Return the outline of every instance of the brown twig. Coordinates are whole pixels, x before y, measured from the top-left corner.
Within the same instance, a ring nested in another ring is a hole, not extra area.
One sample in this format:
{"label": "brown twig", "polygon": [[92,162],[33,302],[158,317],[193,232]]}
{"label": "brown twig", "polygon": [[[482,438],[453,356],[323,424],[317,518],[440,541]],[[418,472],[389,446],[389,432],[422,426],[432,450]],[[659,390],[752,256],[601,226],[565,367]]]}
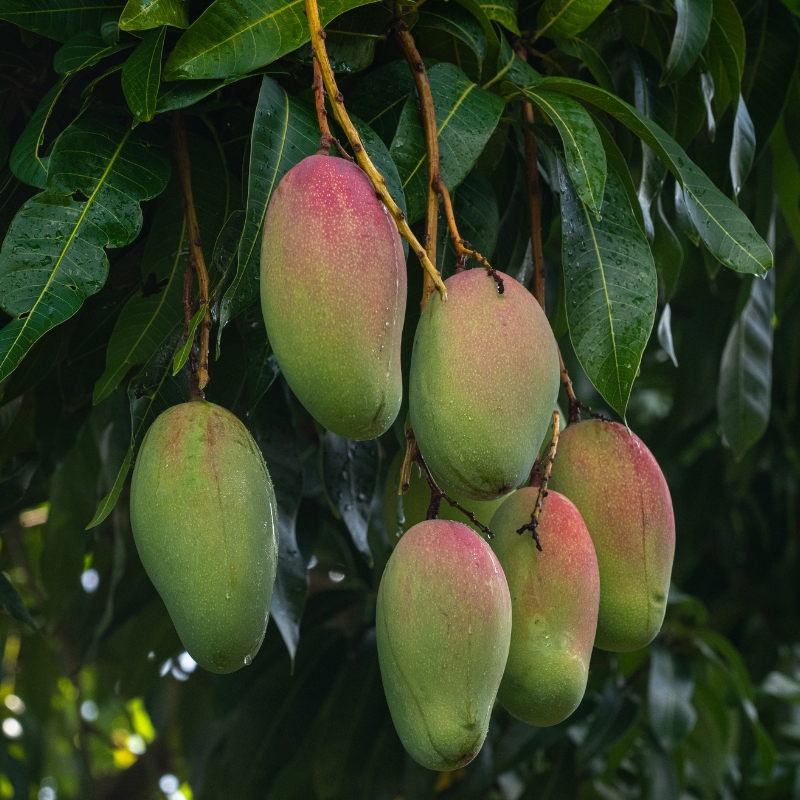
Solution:
{"label": "brown twig", "polygon": [[561,381],[567,395],[569,404],[568,415],[568,423],[580,422],[580,414],[581,404],[577,398],[574,391],[573,385],[566,368],[560,349],[559,348],[558,352]]}
{"label": "brown twig", "polygon": [[544,500],[548,495],[547,487],[550,479],[553,463],[555,459],[560,431],[560,414],[557,408],[553,410],[552,421],[553,435],[549,445],[547,454],[537,470],[538,457],[531,476],[532,480],[531,485],[538,485],[539,489],[530,522],[524,525],[516,532],[521,535],[526,531],[531,532],[538,550],[543,551],[538,535],[538,526]]}
{"label": "brown twig", "polygon": [[443,300],[448,295],[440,275],[425,249],[420,243],[409,227],[404,214],[388,192],[385,179],[376,168],[367,154],[357,130],[350,119],[345,108],[343,95],[338,89],[332,67],[324,44],[325,32],[322,28],[317,0],[305,0],[305,10],[308,21],[314,60],[318,62],[324,86],[331,101],[334,117],[344,132],[353,150],[357,162],[369,178],[378,196],[394,219],[400,233],[409,243]]}
{"label": "brown twig", "polygon": [[[191,178],[191,166],[185,127],[181,111],[174,111],[173,116],[173,134],[176,159],[182,192],[182,202],[189,246],[189,253],[184,284],[184,309],[191,320],[191,295],[192,273],[197,275],[198,282],[199,306],[205,308],[204,317],[199,326],[199,353],[194,364],[190,360],[190,370],[192,374],[192,397],[203,397],[203,391],[209,381],[208,370],[209,346],[211,323],[209,300],[209,280],[204,258],[197,215],[193,197]],[[186,311],[188,294],[189,313]]]}
{"label": "brown twig", "polygon": [[320,66],[317,59],[313,59],[314,80],[312,86],[314,91],[316,111],[321,134],[317,155],[328,155],[331,146],[335,145],[340,155],[350,161],[354,160],[344,148],[339,140],[332,135],[327,119],[327,111],[325,105],[325,99],[326,95]]}
{"label": "brown twig", "polygon": [[[412,72],[419,99],[421,115],[426,144],[428,167],[428,192],[425,241],[426,249],[435,260],[438,219],[438,196],[442,197],[447,223],[457,256],[456,273],[464,270],[468,256],[474,257],[496,281],[499,294],[504,292],[503,280],[484,257],[472,248],[459,234],[449,193],[441,177],[438,138],[438,130],[432,93],[425,65],[407,25],[402,18],[397,18],[392,25],[392,30]],[[426,283],[423,289],[423,308],[433,289]]]}
{"label": "brown twig", "polygon": [[398,494],[404,494],[408,489],[410,481],[410,471],[414,462],[418,465],[431,491],[431,499],[426,516],[427,520],[437,519],[442,499],[446,500],[452,507],[456,508],[469,519],[471,523],[485,534],[489,539],[494,538],[494,534],[489,528],[478,521],[474,514],[448,495],[445,491],[440,488],[433,477],[417,445],[412,427],[408,426],[406,430],[406,451],[402,467]]}

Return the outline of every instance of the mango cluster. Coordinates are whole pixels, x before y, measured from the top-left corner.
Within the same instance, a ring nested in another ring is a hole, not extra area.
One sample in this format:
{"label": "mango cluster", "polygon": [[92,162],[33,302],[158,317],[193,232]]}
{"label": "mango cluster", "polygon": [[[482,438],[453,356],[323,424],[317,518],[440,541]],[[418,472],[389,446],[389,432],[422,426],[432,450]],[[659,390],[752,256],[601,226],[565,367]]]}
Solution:
{"label": "mango cluster", "polygon": [[[394,724],[407,750],[421,764],[437,771],[465,766],[481,749],[496,699],[515,717],[538,726],[556,725],[575,711],[585,692],[593,646],[620,652],[643,648],[658,633],[664,617],[674,550],[674,522],[669,490],[655,459],[638,437],[618,423],[594,420],[569,425],[563,433],[538,524],[538,539],[516,533],[530,521],[540,490],[527,484],[547,432],[560,385],[558,348],[542,308],[524,287],[508,275],[471,268],[446,280],[447,300],[434,295],[424,307],[415,334],[408,386],[409,419],[421,454],[439,487],[473,514],[480,525],[472,525],[445,501],[438,519],[428,520],[429,485],[414,468],[406,495],[397,497],[402,452],[391,463],[385,489],[384,521],[393,549],[381,580],[376,607],[377,642],[383,683]],[[264,221],[261,268],[261,303],[269,340],[289,387],[321,426],[356,441],[378,437],[392,427],[402,402],[401,343],[406,301],[406,268],[398,229],[361,169],[347,160],[316,154],[289,170],[274,192]],[[201,399],[166,410],[149,429],[136,464],[131,495],[131,520],[139,553],[189,652],[206,669],[226,673],[250,662],[263,639],[277,563],[277,516],[271,480],[255,442],[235,415]],[[491,528],[493,539],[481,536],[482,526]]]}

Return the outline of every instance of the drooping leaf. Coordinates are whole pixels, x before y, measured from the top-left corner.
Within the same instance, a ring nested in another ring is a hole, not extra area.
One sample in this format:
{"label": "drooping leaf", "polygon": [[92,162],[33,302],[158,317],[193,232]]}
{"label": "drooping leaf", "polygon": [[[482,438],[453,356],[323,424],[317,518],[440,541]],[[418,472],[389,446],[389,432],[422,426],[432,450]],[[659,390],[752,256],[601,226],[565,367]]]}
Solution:
{"label": "drooping leaf", "polygon": [[572,344],[586,374],[604,398],[623,419],[634,380],[653,325],[657,298],[657,281],[655,267],[646,239],[638,225],[619,178],[613,170],[609,171],[606,190],[608,194],[601,221],[597,221],[578,197],[564,168],[559,167],[562,202],[562,256],[565,280],[567,318]]}
{"label": "drooping leaf", "polygon": [[659,343],[677,369],[678,363],[673,340],[671,321],[671,308],[669,302],[664,306],[657,328],[657,335]]}
{"label": "drooping leaf", "polygon": [[[516,0],[476,0],[476,4],[481,9],[488,19],[498,22],[513,33],[519,35],[520,31],[517,22],[516,14],[517,8],[517,4]],[[469,8],[468,4],[462,3],[467,8]]]}
{"label": "drooping leaf", "polygon": [[[166,80],[221,78],[236,74],[243,74],[272,62],[308,41],[310,37],[301,0],[271,0],[258,4],[242,0],[215,0],[190,27],[178,42],[167,61],[164,72]],[[325,0],[319,4],[321,21],[323,26],[349,9],[365,5],[365,0]]]}
{"label": "drooping leaf", "polygon": [[312,109],[289,95],[271,78],[264,76],[256,109],[251,138],[249,179],[245,222],[237,257],[238,262],[236,275],[221,302],[219,332],[220,336],[226,324],[258,297],[261,231],[267,205],[274,189],[289,169],[306,157],[316,152],[319,145],[319,132],[315,115]]}
{"label": "drooping leaf", "polygon": [[122,9],[123,3],[119,0],[0,0],[0,19],[6,20],[23,28],[64,43],[81,31],[98,29],[104,13],[108,11],[118,11]]}
{"label": "drooping leaf", "polygon": [[583,61],[599,85],[609,91],[615,91],[614,79],[609,66],[612,62],[613,56],[612,48],[622,35],[622,30],[617,16],[602,15],[585,30],[569,39],[560,39],[556,41],[560,50]]}
{"label": "drooping leaf", "polygon": [[605,150],[599,133],[589,113],[577,102],[557,93],[542,91],[530,87],[525,93],[546,115],[558,129],[564,148],[567,167],[578,196],[591,210],[596,216],[600,216],[603,205],[603,197],[606,178],[606,161]]}
{"label": "drooping leaf", "polygon": [[120,45],[106,43],[99,34],[89,31],[85,31],[77,34],[68,41],[56,52],[53,62],[54,71],[59,74],[64,75],[70,74],[98,63],[101,59],[132,46],[128,44]]}
{"label": "drooping leaf", "polygon": [[[0,295],[4,310],[14,318],[0,332],[0,380],[12,372],[38,338],[73,315],[86,297],[103,287],[109,266],[103,247],[120,247],[130,242],[140,231],[142,218],[139,202],[157,196],[166,186],[170,164],[136,133],[106,117],[86,113],[60,136],[50,160],[47,191],[28,200],[14,219],[0,253]],[[75,200],[72,193],[81,193],[85,199]]]}
{"label": "drooping leaf", "polygon": [[[427,70],[435,107],[439,142],[441,175],[447,188],[452,191],[467,175],[496,127],[504,106],[501,98],[478,87],[455,64],[441,63]],[[424,216],[427,192],[427,154],[417,98],[413,94],[406,102],[390,150],[398,169],[407,203],[409,224]]]}
{"label": "drooping leaf", "polygon": [[146,32],[133,54],[127,59],[122,71],[122,89],[129,107],[137,120],[148,121],[155,116],[161,73],[161,61],[166,32],[166,25]]}
{"label": "drooping leaf", "polygon": [[662,84],[673,82],[683,77],[694,64],[706,43],[709,34],[713,10],[713,0],[675,0],[675,7],[677,14],[677,22],[670,50],[665,64],[661,79]]}
{"label": "drooping leaf", "polygon": [[9,159],[9,165],[12,172],[21,182],[44,189],[47,184],[47,172],[50,156],[39,157],[39,149],[43,142],[45,129],[48,120],[59,97],[67,84],[68,78],[64,77],[52,87],[38,105],[12,150]]}
{"label": "drooping leaf", "polygon": [[554,39],[569,39],[587,28],[602,12],[611,0],[545,0],[539,11],[537,20],[539,37],[545,35]]}
{"label": "drooping leaf", "polygon": [[419,13],[419,20],[414,29],[416,36],[420,37],[424,51],[441,60],[451,61],[458,64],[471,77],[480,83],[486,54],[487,44],[486,37],[478,21],[462,7],[453,3],[436,3],[425,4]]}
{"label": "drooping leaf", "polygon": [[280,368],[268,341],[260,303],[255,301],[236,318],[244,346],[247,375],[248,410],[254,409],[280,373]]}
{"label": "drooping leaf", "polygon": [[502,38],[498,60],[497,71],[492,80],[486,83],[483,88],[487,88],[492,84],[504,80],[509,81],[517,86],[529,86],[541,79],[541,75],[519,56],[510,45],[505,37]]}
{"label": "drooping leaf", "polygon": [[664,298],[668,304],[675,292],[684,257],[683,249],[679,240],[666,216],[660,196],[657,202],[657,213],[653,215],[654,229],[654,235],[651,247],[658,275],[663,286]]}
{"label": "drooping leaf", "polygon": [[568,94],[596,105],[620,121],[650,146],[665,162],[682,187],[689,213],[699,233],[710,252],[726,266],[737,271],[761,275],[773,265],[772,252],[745,215],[732,201],[719,191],[703,172],[692,162],[676,142],[655,123],[642,115],[623,100],[602,89],[583,82],[565,78],[545,78],[536,86],[537,90],[552,90]]}
{"label": "drooping leaf", "polygon": [[121,30],[133,31],[146,30],[168,25],[179,28],[185,28],[189,26],[184,3],[179,0],[128,0],[119,19],[119,26]]}
{"label": "drooping leaf", "polygon": [[729,165],[734,194],[739,194],[750,172],[755,158],[756,142],[754,125],[747,108],[744,99],[740,96],[737,105],[734,123],[733,135],[729,161]]}
{"label": "drooping leaf", "polygon": [[772,272],[763,280],[753,280],[748,301],[730,331],[722,356],[717,393],[717,405],[722,431],[737,459],[741,459],[749,448],[764,435],[769,419],[770,411],[772,376],[773,319],[775,298],[775,278]]}
{"label": "drooping leaf", "polygon": [[23,623],[36,630],[38,626],[36,624],[18,593],[8,578],[4,573],[0,573],[0,604],[7,614],[18,621]]}
{"label": "drooping leaf", "polygon": [[687,663],[660,647],[656,646],[651,649],[651,661],[648,686],[648,715],[651,728],[661,746],[668,750],[673,748],[691,731],[697,719],[697,715],[691,702],[694,686],[694,681]]}
{"label": "drooping leaf", "polygon": [[205,307],[201,306],[193,315],[187,327],[187,331],[182,345],[176,353],[173,359],[173,365],[172,369],[173,375],[177,375],[180,370],[185,366],[190,354],[198,326],[205,315]]}
{"label": "drooping leaf", "polygon": [[[721,88],[716,106],[717,115],[720,119],[730,101],[735,102],[741,93],[741,79],[745,64],[746,44],[744,25],[733,0],[715,0],[708,43],[708,55],[707,60],[714,75],[715,85]],[[719,69],[714,68],[715,59],[718,63]]]}

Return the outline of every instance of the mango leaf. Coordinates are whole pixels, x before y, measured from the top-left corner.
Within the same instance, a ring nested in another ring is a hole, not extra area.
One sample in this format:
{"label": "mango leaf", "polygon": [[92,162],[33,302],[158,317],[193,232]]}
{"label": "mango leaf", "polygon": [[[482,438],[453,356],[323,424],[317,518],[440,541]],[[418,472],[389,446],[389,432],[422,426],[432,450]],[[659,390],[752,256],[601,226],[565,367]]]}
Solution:
{"label": "mango leaf", "polygon": [[119,19],[119,28],[128,31],[146,30],[167,25],[179,28],[188,28],[189,24],[184,4],[181,0],[128,0]]}
{"label": "mango leaf", "polygon": [[675,7],[677,14],[677,22],[671,46],[661,79],[662,85],[678,80],[684,76],[694,64],[706,43],[709,34],[713,10],[713,0],[675,0]]}
{"label": "mango leaf", "polygon": [[70,74],[97,63],[103,58],[133,46],[129,44],[119,46],[115,44],[110,45],[105,42],[99,34],[85,31],[77,34],[68,41],[56,52],[53,62],[53,67],[55,72],[62,75]]}
{"label": "mango leaf", "polygon": [[620,121],[654,150],[665,162],[682,187],[689,214],[702,239],[712,254],[724,265],[736,271],[761,275],[772,267],[773,259],[770,249],[741,210],[728,198],[718,190],[710,180],[688,157],[679,145],[654,122],[638,112],[623,100],[598,87],[568,78],[545,78],[536,86],[537,90],[551,90],[561,92],[596,105]]}
{"label": "mango leaf", "polygon": [[64,77],[52,87],[40,102],[13,148],[9,158],[9,165],[12,173],[22,182],[43,189],[47,184],[47,171],[50,157],[39,157],[39,147],[43,144],[45,128],[48,120],[59,97],[67,84],[68,78]]}
{"label": "mango leaf", "polygon": [[415,34],[422,37],[421,47],[441,60],[457,63],[468,74],[474,77],[480,84],[486,55],[487,45],[486,37],[478,21],[464,9],[458,5],[449,3],[426,3],[419,14],[419,20],[415,28]]}
{"label": "mango leaf", "polygon": [[586,29],[597,18],[610,2],[610,0],[545,0],[539,11],[537,19],[538,30],[537,35],[541,36],[546,35],[553,39],[569,39]]}
{"label": "mango leaf", "polygon": [[166,25],[159,28],[147,31],[134,52],[126,61],[122,71],[122,87],[125,98],[135,118],[139,121],[148,121],[155,117],[161,72],[161,61],[166,32]]}
{"label": "mango leaf", "polygon": [[7,614],[18,621],[23,623],[36,630],[38,627],[18,593],[8,578],[5,573],[0,573],[0,604]]}
{"label": "mango leaf", "polygon": [[609,91],[614,92],[615,86],[609,65],[613,62],[613,46],[622,36],[622,31],[618,16],[602,15],[584,31],[569,39],[557,39],[557,45],[559,50],[582,60],[599,85]]}
{"label": "mango leaf", "polygon": [[[303,45],[310,38],[301,0],[271,0],[258,4],[242,0],[215,0],[190,27],[178,42],[167,61],[164,73],[166,80],[216,78],[245,73],[270,63]],[[365,0],[325,0],[319,4],[321,20],[323,26],[349,9],[365,5]]]}
{"label": "mango leaf", "polygon": [[498,22],[509,30],[518,35],[520,34],[516,16],[517,6],[516,0],[477,0],[477,4],[489,19]]}
{"label": "mango leaf", "polygon": [[738,196],[749,174],[755,159],[756,144],[755,129],[744,100],[740,95],[737,103],[729,162],[729,166],[734,194]]}
{"label": "mango leaf", "polygon": [[258,297],[261,233],[266,208],[273,191],[288,170],[306,157],[316,152],[319,144],[319,131],[314,110],[289,95],[271,78],[264,76],[255,113],[251,137],[249,178],[245,221],[238,252],[238,262],[236,276],[223,297],[220,309],[219,338],[226,324]]}
{"label": "mango leaf", "polygon": [[574,186],[580,199],[599,217],[601,213],[606,176],[606,161],[605,150],[599,133],[589,113],[577,102],[556,93],[540,91],[536,88],[529,88],[525,95],[538,106],[557,128],[563,144],[567,167]]}
{"label": "mango leaf", "polygon": [[565,280],[566,310],[571,342],[586,374],[604,398],[623,419],[634,380],[653,325],[657,300],[657,280],[653,258],[644,235],[638,225],[620,179],[612,168],[609,172],[606,190],[608,194],[602,219],[597,221],[578,197],[566,172],[559,162],[559,172],[562,201],[562,256]]}
{"label": "mango leaf", "polygon": [[[0,332],[0,380],[14,371],[36,339],[77,312],[86,297],[102,289],[109,269],[104,247],[121,247],[136,238],[143,222],[139,202],[156,196],[166,187],[170,164],[136,133],[109,118],[85,113],[59,137],[50,160],[47,191],[28,200],[18,212],[0,249],[0,294],[3,309],[14,318]],[[71,194],[80,193],[86,199],[74,200]]]}
{"label": "mango leaf", "polygon": [[687,664],[660,647],[655,646],[651,648],[651,661],[648,685],[648,713],[650,725],[659,743],[667,750],[674,748],[692,729],[697,719],[697,715],[691,701],[694,688],[694,680]]}
{"label": "mango leaf", "polygon": [[245,354],[248,404],[248,411],[252,412],[279,375],[280,368],[268,342],[266,330],[259,302],[254,302],[237,317],[239,331],[243,341]]}
{"label": "mango leaf", "polygon": [[494,83],[503,80],[509,81],[517,86],[531,86],[543,77],[525,61],[518,56],[504,36],[501,41],[497,71],[492,79],[482,87],[487,88]]}
{"label": "mango leaf", "polygon": [[661,196],[657,200],[657,213],[653,216],[654,228],[654,236],[651,246],[657,272],[663,286],[664,298],[668,304],[674,295],[684,257],[683,249],[679,240],[665,214]]}
{"label": "mango leaf", "polygon": [[246,78],[256,77],[259,73],[254,73],[247,75],[237,75],[221,79],[212,79],[192,81],[178,81],[167,84],[160,84],[156,107],[156,113],[160,113],[185,108],[193,105],[221,88]]}
{"label": "mango leaf", "polygon": [[205,314],[205,307],[201,306],[193,315],[188,325],[185,340],[173,358],[173,362],[172,375],[177,375],[187,362],[194,340],[197,328]]}
{"label": "mango leaf", "polygon": [[64,43],[82,30],[98,29],[104,13],[115,10],[121,10],[123,4],[114,0],[0,0],[0,19],[16,24],[22,28]]}
{"label": "mango leaf", "polygon": [[[474,0],[455,0],[477,19],[483,30],[487,44],[484,77],[489,79],[493,77],[500,49],[500,40],[505,37],[499,37],[492,20],[501,16],[505,21],[497,19],[515,33],[519,34],[515,20],[511,19],[508,13],[509,3],[515,4],[516,0]],[[515,27],[511,28],[505,23],[513,23]]]}
{"label": "mango leaf", "polygon": [[[183,281],[188,255],[188,242],[178,173],[173,171],[168,186],[159,199],[142,258],[141,271],[144,288],[129,299],[116,322],[107,347],[105,370],[95,384],[93,402],[97,404],[109,396],[134,366],[147,362],[177,324],[183,321]],[[192,185],[206,264],[211,264],[212,248],[229,210],[226,193],[219,189],[226,183],[227,171],[217,149],[204,139],[189,136],[189,152],[192,169]]]}
{"label": "mango leaf", "polygon": [[[439,63],[428,71],[436,114],[440,153],[441,177],[451,192],[467,175],[495,129],[505,105],[501,98],[478,87],[455,64]],[[406,102],[390,150],[400,176],[408,207],[408,220],[411,224],[424,217],[427,192],[427,154],[417,98],[412,94]]]}
{"label": "mango leaf", "polygon": [[600,703],[587,728],[585,736],[578,747],[576,755],[579,768],[583,768],[594,757],[605,751],[628,731],[635,721],[639,711],[639,700],[635,695],[615,685],[610,679],[605,685]]}
{"label": "mango leaf", "polygon": [[765,432],[770,414],[772,376],[773,320],[775,297],[775,281],[773,273],[769,273],[765,280],[753,280],[748,301],[729,333],[722,356],[717,393],[717,406],[723,435],[739,461],[747,451]]}
{"label": "mango leaf", "polygon": [[721,69],[714,71],[715,84],[723,88],[721,100],[717,105],[717,113],[719,117],[729,102],[738,98],[741,93],[741,81],[746,55],[746,40],[743,22],[733,0],[715,0],[708,43],[708,61],[713,71],[715,56]]}
{"label": "mango leaf", "polygon": [[671,324],[671,306],[667,302],[662,311],[657,327],[657,335],[659,343],[677,369],[678,363],[674,345]]}

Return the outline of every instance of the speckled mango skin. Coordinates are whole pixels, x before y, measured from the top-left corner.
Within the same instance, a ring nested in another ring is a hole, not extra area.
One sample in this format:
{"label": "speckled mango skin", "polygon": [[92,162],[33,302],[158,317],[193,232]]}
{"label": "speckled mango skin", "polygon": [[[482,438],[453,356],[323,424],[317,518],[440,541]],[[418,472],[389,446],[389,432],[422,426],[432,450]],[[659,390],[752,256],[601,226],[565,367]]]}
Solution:
{"label": "speckled mango skin", "polygon": [[[401,537],[399,532],[405,533],[413,526],[425,520],[430,502],[431,494],[427,483],[416,466],[412,467],[409,488],[402,497],[404,522],[401,527],[398,522],[398,488],[404,452],[400,451],[395,457],[390,465],[384,490],[383,507],[383,519],[390,546],[395,547]],[[488,526],[494,512],[505,499],[505,497],[490,501],[477,501],[454,494],[453,498],[467,509],[475,514],[479,522]],[[484,536],[469,520],[466,516],[443,499],[440,504],[439,519],[449,520],[464,523],[478,534]]]}
{"label": "speckled mango skin", "polygon": [[492,708],[507,659],[511,630],[511,601],[502,568],[486,542],[466,526],[452,521],[432,520],[416,524],[400,540],[386,566],[379,589],[376,614],[377,641],[382,680],[394,725],[407,751],[421,765],[437,771],[453,770],[468,764],[480,750],[486,735]]}
{"label": "speckled mango skin", "polygon": [[398,228],[361,169],[345,159],[316,155],[305,158],[285,175],[274,192],[265,217],[261,261],[261,303],[269,340],[285,378],[300,401],[323,426],[343,437],[358,440],[374,439],[388,429],[397,415],[402,400],[401,341],[406,299],[406,267]]}
{"label": "speckled mango skin", "polygon": [[418,445],[428,465],[445,490],[477,500],[491,500],[507,494],[526,481],[549,424],[559,388],[558,348],[546,317],[532,295],[516,281],[504,274],[505,292],[499,295],[494,280],[480,267],[454,275],[446,281],[448,300],[432,295],[423,312],[416,332],[410,372],[409,403],[411,421]]}
{"label": "speckled mango skin", "polygon": [[130,503],[131,523],[136,546],[146,571],[162,598],[184,646],[200,666],[214,673],[230,673],[249,663],[260,648],[265,633],[276,572],[278,552],[277,514],[273,487],[259,448],[241,421],[226,409],[200,399],[166,409],[151,425],[142,444],[133,474]]}
{"label": "speckled mango skin", "polygon": [[544,501],[538,529],[542,549],[539,553],[529,532],[519,536],[515,531],[529,522],[539,489],[525,486],[504,501],[492,518],[490,527],[495,535],[490,544],[504,570],[510,591],[513,621],[509,657],[498,694],[499,701],[513,716],[536,727],[555,725],[570,716],[580,702],[585,692],[597,624],[600,587],[597,559],[591,538],[577,508],[563,495],[551,490]]}
{"label": "speckled mango skin", "polygon": [[655,459],[641,440],[618,423],[590,420],[567,427],[561,435],[549,487],[567,496],[579,509],[595,545],[600,572],[601,590],[596,646],[602,649],[619,652],[635,651],[645,646],[659,633],[665,613],[675,546],[675,529],[671,498],[666,481]]}

